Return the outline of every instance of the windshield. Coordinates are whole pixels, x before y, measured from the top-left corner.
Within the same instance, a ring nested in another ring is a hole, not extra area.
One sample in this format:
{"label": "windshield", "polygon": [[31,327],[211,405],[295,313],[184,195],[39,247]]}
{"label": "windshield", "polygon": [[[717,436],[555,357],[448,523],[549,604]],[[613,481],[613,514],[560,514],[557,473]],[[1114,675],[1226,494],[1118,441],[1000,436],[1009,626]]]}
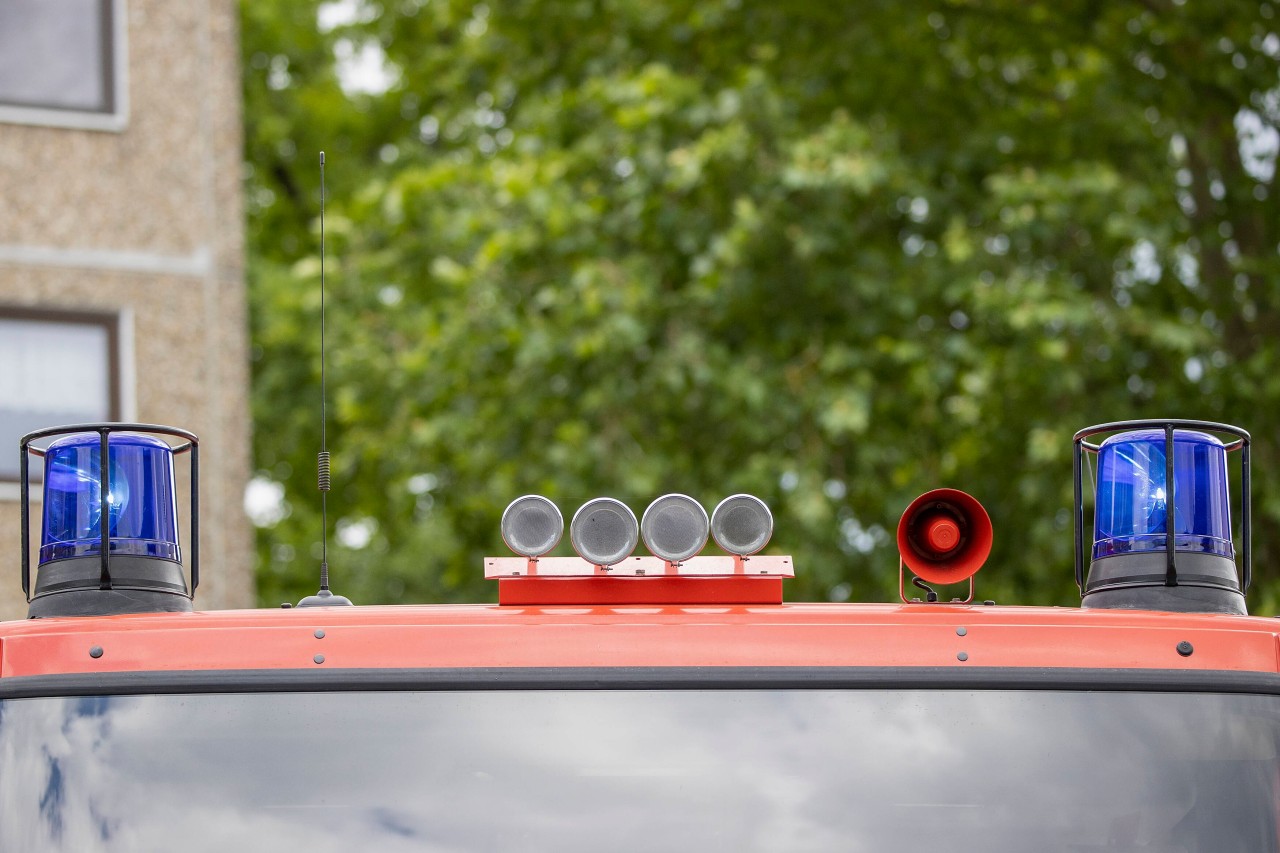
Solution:
{"label": "windshield", "polygon": [[530,690],[210,694],[11,699],[0,702],[0,850],[417,850],[472,851],[724,850],[955,851],[1177,851],[1181,853],[1263,853],[1276,850],[1278,698],[1246,695],[929,690]]}

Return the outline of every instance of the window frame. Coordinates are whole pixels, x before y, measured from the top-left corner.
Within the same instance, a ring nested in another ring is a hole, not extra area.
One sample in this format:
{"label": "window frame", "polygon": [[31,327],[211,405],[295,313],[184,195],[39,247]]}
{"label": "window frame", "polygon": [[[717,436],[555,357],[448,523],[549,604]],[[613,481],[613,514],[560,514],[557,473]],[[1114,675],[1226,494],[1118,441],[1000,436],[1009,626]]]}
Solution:
{"label": "window frame", "polygon": [[108,55],[101,70],[108,78],[109,110],[99,111],[53,106],[31,106],[0,101],[0,122],[6,123],[113,132],[121,132],[127,127],[129,114],[128,91],[128,53],[126,0],[102,0],[102,29],[105,51]]}
{"label": "window frame", "polygon": [[[87,326],[104,329],[106,336],[107,406],[105,421],[114,422],[123,420],[123,362],[121,346],[122,334],[122,318],[118,312],[73,310],[45,307],[15,306],[0,304],[0,319],[34,323],[50,323]],[[0,470],[0,498],[17,498],[19,494],[20,476],[15,474],[11,476]]]}

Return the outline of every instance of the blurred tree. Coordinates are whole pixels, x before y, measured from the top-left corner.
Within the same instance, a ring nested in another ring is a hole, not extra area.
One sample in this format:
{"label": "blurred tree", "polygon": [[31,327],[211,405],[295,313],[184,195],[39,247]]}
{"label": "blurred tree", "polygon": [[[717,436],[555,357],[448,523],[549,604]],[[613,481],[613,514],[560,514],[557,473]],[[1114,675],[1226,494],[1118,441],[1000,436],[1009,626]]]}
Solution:
{"label": "blurred tree", "polygon": [[971,490],[992,511],[997,543],[979,594],[1009,602],[1072,602],[1070,435],[1087,424],[1133,417],[1182,416],[1241,423],[1256,436],[1254,610],[1276,610],[1280,540],[1280,258],[1280,218],[1273,183],[1280,117],[1279,44],[1273,3],[940,2],[935,4],[636,0],[553,0],[301,3],[243,2],[257,461],[263,481],[284,484],[286,516],[263,514],[258,579],[266,603],[314,591],[319,522],[314,482],[318,405],[317,150],[328,148],[331,426],[338,542],[331,553],[338,589],[363,603],[492,597],[479,572],[483,554],[503,552],[497,522],[505,502],[528,491],[549,495],[567,513],[598,493],[621,497],[639,513],[657,494],[682,490],[710,505],[738,490],[764,497],[778,520],[773,550],[796,555],[791,599],[895,596],[897,516],[915,494],[945,484]]}

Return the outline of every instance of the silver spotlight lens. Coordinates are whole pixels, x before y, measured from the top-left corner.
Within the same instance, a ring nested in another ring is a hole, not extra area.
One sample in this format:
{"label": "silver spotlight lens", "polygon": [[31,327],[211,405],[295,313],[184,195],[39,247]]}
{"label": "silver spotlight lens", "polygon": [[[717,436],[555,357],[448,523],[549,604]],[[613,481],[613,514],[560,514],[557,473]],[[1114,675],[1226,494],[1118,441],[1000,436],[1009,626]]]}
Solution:
{"label": "silver spotlight lens", "polygon": [[695,499],[682,494],[668,494],[653,501],[646,510],[641,518],[641,533],[646,546],[654,555],[670,562],[682,562],[696,555],[706,544],[710,527],[707,512]]}
{"label": "silver spotlight lens", "polygon": [[750,556],[760,551],[769,541],[773,526],[772,516],[766,504],[752,495],[738,494],[726,498],[717,505],[711,517],[711,532],[717,544],[728,553],[740,556]]}
{"label": "silver spotlight lens", "polygon": [[527,495],[515,499],[504,511],[501,521],[501,531],[503,539],[510,549],[519,555],[531,558],[538,558],[550,552],[560,540],[564,526],[562,515],[554,503],[545,497],[534,495]]}
{"label": "silver spotlight lens", "polygon": [[612,566],[627,558],[634,550],[638,541],[639,527],[633,512],[623,503],[615,499],[602,497],[587,502],[578,509],[570,523],[570,538],[575,551],[585,560],[597,566]]}

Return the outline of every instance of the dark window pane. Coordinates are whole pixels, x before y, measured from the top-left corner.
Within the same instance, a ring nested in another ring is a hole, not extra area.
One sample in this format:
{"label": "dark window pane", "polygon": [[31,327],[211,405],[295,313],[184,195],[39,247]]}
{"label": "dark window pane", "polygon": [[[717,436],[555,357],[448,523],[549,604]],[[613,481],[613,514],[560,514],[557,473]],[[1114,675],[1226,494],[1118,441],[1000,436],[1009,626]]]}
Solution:
{"label": "dark window pane", "polygon": [[616,850],[774,851],[783,850],[992,853],[1131,851],[1194,853],[1275,853],[1280,696],[991,691],[792,690],[550,691],[193,695],[15,699],[0,703],[0,850],[311,850],[585,851]]}
{"label": "dark window pane", "polygon": [[111,113],[113,106],[110,0],[3,0],[0,4],[0,102],[12,105]]}

